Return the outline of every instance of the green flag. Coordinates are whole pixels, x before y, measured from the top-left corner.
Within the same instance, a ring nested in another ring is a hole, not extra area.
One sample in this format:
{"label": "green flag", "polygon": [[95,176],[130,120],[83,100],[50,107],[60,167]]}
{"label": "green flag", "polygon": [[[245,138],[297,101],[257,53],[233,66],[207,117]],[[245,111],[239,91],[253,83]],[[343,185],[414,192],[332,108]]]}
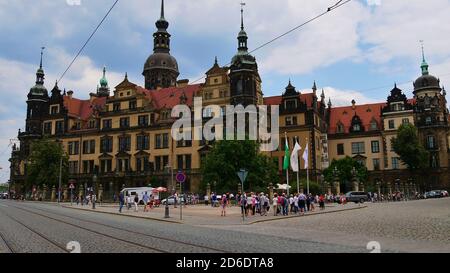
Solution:
{"label": "green flag", "polygon": [[284,162],[283,166],[283,170],[288,170],[290,165],[290,154],[288,140],[286,137],[285,151]]}

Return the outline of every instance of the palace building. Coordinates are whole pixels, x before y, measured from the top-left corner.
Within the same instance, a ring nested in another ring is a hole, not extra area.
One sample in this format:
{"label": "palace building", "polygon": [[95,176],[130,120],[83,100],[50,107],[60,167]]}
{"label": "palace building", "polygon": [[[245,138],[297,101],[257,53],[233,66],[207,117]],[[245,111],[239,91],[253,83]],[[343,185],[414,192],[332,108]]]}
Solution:
{"label": "palace building", "polygon": [[[204,106],[217,105],[224,107],[228,105],[277,105],[280,109],[280,149],[267,153],[279,163],[280,181],[270,181],[276,184],[285,180],[282,170],[286,132],[291,149],[297,137],[304,149],[308,142],[310,154],[309,167],[312,180],[320,182],[322,171],[329,166],[331,160],[351,156],[366,166],[370,172],[370,182],[385,184],[408,180],[409,172],[392,149],[390,140],[395,137],[398,127],[404,123],[412,123],[418,127],[421,141],[430,153],[429,186],[449,188],[450,138],[449,112],[447,107],[446,92],[440,85],[439,79],[429,74],[428,65],[423,56],[422,74],[414,84],[414,98],[409,99],[396,85],[391,91],[387,101],[373,104],[359,105],[354,100],[349,107],[333,107],[331,99],[327,101],[323,90],[319,91],[315,82],[310,93],[299,93],[290,81],[280,96],[264,97],[256,58],[248,52],[248,36],[245,30],[242,10],[237,53],[232,59],[230,67],[221,67],[216,57],[214,64],[206,73],[206,80],[200,84],[189,84],[189,80],[177,80],[180,74],[176,58],[170,54],[170,36],[162,0],[161,15],[156,24],[153,53],[145,62],[143,71],[144,87],[129,81],[127,74],[119,85],[110,88],[105,68],[96,92],[91,93],[89,99],[77,99],[74,91],[61,91],[57,83],[49,93],[44,84],[45,75],[42,60],[36,74],[36,83],[28,93],[26,122],[25,131],[19,131],[20,146],[14,145],[10,161],[12,188],[17,192],[23,192],[27,173],[27,164],[32,142],[47,136],[61,143],[69,157],[69,175],[79,188],[93,185],[93,176],[98,177],[96,187],[111,195],[124,187],[145,186],[159,180],[170,189],[177,188],[170,174],[182,170],[188,177],[184,190],[195,192],[200,189],[202,160],[214,144],[209,141],[174,141],[170,133],[175,119],[171,117],[172,108],[177,105],[193,106],[194,97],[202,97]],[[212,117],[212,113],[203,110],[203,118],[207,120]]]}

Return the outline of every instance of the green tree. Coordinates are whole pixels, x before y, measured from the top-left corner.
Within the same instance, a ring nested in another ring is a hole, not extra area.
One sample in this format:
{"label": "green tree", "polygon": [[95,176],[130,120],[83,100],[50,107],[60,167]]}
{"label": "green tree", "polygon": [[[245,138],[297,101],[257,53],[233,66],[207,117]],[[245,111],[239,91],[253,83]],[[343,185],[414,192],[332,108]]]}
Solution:
{"label": "green tree", "polygon": [[414,171],[427,168],[428,164],[428,153],[425,149],[421,144],[419,140],[417,128],[411,124],[404,124],[400,126],[396,137],[391,140],[391,142],[393,149],[400,157],[401,161],[405,163],[410,171],[414,172]]}
{"label": "green tree", "polygon": [[[245,191],[263,191],[267,192],[268,183],[274,183],[278,181],[278,169],[276,164],[267,156],[261,154],[259,150],[260,146],[257,142],[249,140],[241,141],[226,141],[217,141],[202,163],[202,174],[203,178],[201,188],[205,189],[208,182],[217,192],[236,191],[240,182],[237,173],[241,168],[246,168],[249,172],[247,179],[244,185]],[[216,188],[213,187],[215,181]]]}
{"label": "green tree", "polygon": [[338,176],[341,186],[349,186],[353,178],[352,171],[354,167],[356,170],[356,176],[360,182],[366,182],[368,178],[368,173],[367,168],[359,163],[359,162],[352,158],[348,156],[344,158],[339,160],[333,160],[329,168],[324,171],[324,175],[325,179],[328,183],[332,183],[334,180],[334,170],[337,169],[338,171]]}
{"label": "green tree", "polygon": [[35,141],[31,145],[31,154],[29,158],[28,168],[27,185],[29,187],[36,185],[40,186],[44,184],[48,186],[57,186],[59,182],[60,164],[62,158],[62,181],[63,185],[67,183],[68,177],[68,157],[63,148],[62,145],[48,138],[43,138],[45,139]]}

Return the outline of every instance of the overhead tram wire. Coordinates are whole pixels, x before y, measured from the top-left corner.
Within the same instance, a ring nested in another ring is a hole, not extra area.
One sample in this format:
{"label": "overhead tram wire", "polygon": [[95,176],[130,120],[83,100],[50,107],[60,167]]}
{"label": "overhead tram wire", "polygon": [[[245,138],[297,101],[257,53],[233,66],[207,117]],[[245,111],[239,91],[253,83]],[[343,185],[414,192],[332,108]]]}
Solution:
{"label": "overhead tram wire", "polygon": [[117,4],[119,1],[120,0],[115,0],[115,1],[111,7],[91,34],[87,40],[84,44],[80,49],[76,55],[67,68],[61,76],[58,81],[59,83],[63,79],[67,72],[68,72],[79,56],[83,51],[93,37],[114,8]]}
{"label": "overhead tram wire", "polygon": [[[307,25],[320,18],[337,9],[343,6],[352,1],[353,0],[340,0],[334,5],[330,7],[328,7],[326,11],[314,17],[299,25],[280,35],[265,43],[261,45],[249,52],[249,54],[251,54],[267,46],[276,41],[293,32]],[[205,76],[202,77],[192,82],[193,83],[195,83],[205,78]],[[224,66],[232,65],[229,63]]]}

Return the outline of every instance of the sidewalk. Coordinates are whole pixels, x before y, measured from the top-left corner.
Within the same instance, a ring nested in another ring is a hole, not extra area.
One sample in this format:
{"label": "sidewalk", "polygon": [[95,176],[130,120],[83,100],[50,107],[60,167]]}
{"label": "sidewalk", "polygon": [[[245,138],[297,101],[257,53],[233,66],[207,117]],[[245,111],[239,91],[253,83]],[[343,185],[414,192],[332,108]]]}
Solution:
{"label": "sidewalk", "polygon": [[[183,220],[180,220],[180,207],[174,208],[174,206],[170,206],[170,219],[164,219],[165,210],[164,206],[152,209],[150,212],[143,212],[143,206],[139,206],[139,211],[135,213],[134,208],[128,210],[124,207],[121,214],[118,211],[118,205],[107,204],[105,205],[97,205],[94,211],[91,206],[72,205],[68,204],[62,206],[66,208],[83,210],[92,212],[126,216],[173,223],[180,224],[187,224],[196,226],[207,225],[242,225],[243,222],[240,207],[233,207],[227,208],[227,217],[220,217],[221,212],[220,208],[213,208],[210,206],[200,205],[183,207]],[[344,206],[340,205],[333,205],[327,206],[325,210],[321,211],[317,209],[313,212],[306,213],[305,216],[292,215],[288,216],[273,216],[272,209],[267,216],[261,216],[259,215],[246,217],[245,222],[247,225],[264,222],[273,221],[279,221],[286,219],[297,217],[307,217],[321,214],[332,213],[337,213],[351,210],[367,208],[367,205],[352,204],[348,204]]]}

